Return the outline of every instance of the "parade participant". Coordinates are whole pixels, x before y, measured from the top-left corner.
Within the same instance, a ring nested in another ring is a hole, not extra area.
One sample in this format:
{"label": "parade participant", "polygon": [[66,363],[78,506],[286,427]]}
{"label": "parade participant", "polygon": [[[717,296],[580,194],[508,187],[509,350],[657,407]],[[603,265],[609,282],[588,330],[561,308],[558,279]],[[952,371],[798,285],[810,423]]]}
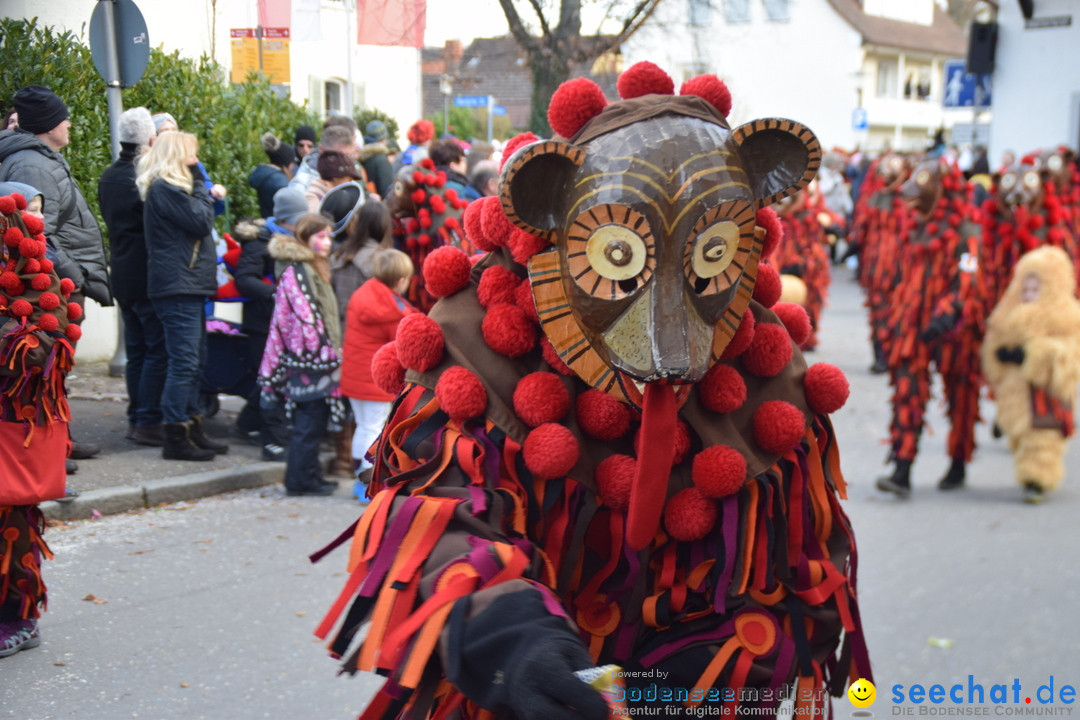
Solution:
{"label": "parade participant", "polygon": [[1080,381],[1080,302],[1076,297],[1076,277],[1072,259],[1059,248],[1045,246],[1028,252],[1018,261],[1012,278],[1001,300],[988,319],[982,358],[986,376],[997,404],[997,424],[1008,438],[1014,457],[1016,481],[1022,486],[1024,499],[1032,503],[1042,502],[1045,493],[1057,487],[1064,477],[1064,458],[1067,440],[1074,432],[1073,406]]}
{"label": "parade participant", "polygon": [[791,336],[804,339],[810,323],[800,308],[776,305],[780,278],[759,259],[778,242],[779,222],[767,206],[807,185],[816,171],[821,152],[815,135],[794,121],[770,119],[729,127],[730,93],[714,75],[690,79],[675,96],[673,81],[652,63],[638,63],[619,78],[620,101],[608,105],[599,86],[584,78],[560,85],[547,111],[556,139],[510,141],[498,196],[472,203],[464,218],[470,241],[487,251],[474,266],[461,250],[445,246],[429,255],[423,272],[428,290],[442,298],[429,314],[408,315],[372,363],[374,380],[398,396],[377,448],[370,506],[357,523],[348,585],[317,632],[325,636],[344,618],[330,650],[345,658],[345,671],[375,670],[389,677],[364,718],[429,717],[606,718],[605,701],[572,673],[592,665],[618,663],[639,692],[649,682],[713,695],[705,703],[737,707],[778,706],[775,700],[742,692],[798,684],[797,713],[827,712],[826,688],[838,694],[849,678],[871,677],[854,590],[852,531],[838,501],[845,491],[828,414],[844,404],[848,385],[838,369],[822,364],[807,367]]}
{"label": "parade participant", "polygon": [[82,330],[71,321],[81,316],[81,306],[68,302],[74,286],[70,279],[60,280],[47,257],[43,220],[25,213],[28,204],[22,194],[0,194],[0,232],[4,241],[0,246],[5,269],[0,275],[0,363],[5,369],[0,375],[0,454],[4,471],[0,479],[0,658],[40,645],[39,617],[46,606],[46,587],[42,577],[42,557],[52,557],[43,537],[46,522],[37,504],[65,496],[65,459],[70,443],[67,428],[70,416],[63,383],[74,362],[74,345]]}
{"label": "parade participant", "polygon": [[329,425],[331,430],[339,430],[346,414],[338,385],[341,350],[341,330],[337,306],[330,280],[329,256],[331,248],[330,220],[310,212],[296,222],[295,237],[276,235],[271,239],[269,253],[277,262],[275,273],[279,279],[269,334],[259,373],[264,405],[283,405],[292,422],[292,431],[287,454],[284,484],[288,495],[329,495],[338,484],[324,480],[319,460],[319,448]]}
{"label": "parade participant", "polygon": [[779,202],[776,209],[783,227],[783,238],[773,257],[770,261],[783,276],[793,276],[801,279],[806,291],[804,300],[800,303],[808,313],[812,331],[799,348],[812,351],[818,345],[817,332],[831,281],[829,250],[830,245],[825,228],[832,226],[841,219],[832,215],[811,183],[807,188]]}
{"label": "parade participant", "polygon": [[981,237],[971,189],[958,167],[940,159],[920,164],[900,192],[914,207],[915,224],[907,235],[899,259],[899,277],[890,300],[887,327],[891,328],[888,363],[893,390],[890,429],[892,475],[877,480],[877,488],[906,498],[910,493],[910,470],[916,456],[932,385],[932,366],[942,377],[951,429],[946,447],[952,464],[937,485],[942,490],[961,488],[974,450],[981,381],[978,352],[984,328],[984,287],[979,267]]}

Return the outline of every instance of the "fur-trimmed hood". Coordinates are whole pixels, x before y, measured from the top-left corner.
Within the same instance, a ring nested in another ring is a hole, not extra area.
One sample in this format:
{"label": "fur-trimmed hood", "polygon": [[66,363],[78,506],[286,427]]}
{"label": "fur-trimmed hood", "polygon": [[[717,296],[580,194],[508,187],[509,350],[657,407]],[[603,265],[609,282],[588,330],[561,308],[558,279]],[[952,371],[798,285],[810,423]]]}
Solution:
{"label": "fur-trimmed hood", "polygon": [[276,260],[286,262],[312,262],[315,258],[314,252],[309,248],[291,236],[275,233],[271,238],[268,249],[271,256]]}
{"label": "fur-trimmed hood", "polygon": [[233,230],[233,235],[238,242],[243,243],[257,238],[259,234],[265,227],[265,220],[261,218],[253,220],[242,220],[236,223]]}

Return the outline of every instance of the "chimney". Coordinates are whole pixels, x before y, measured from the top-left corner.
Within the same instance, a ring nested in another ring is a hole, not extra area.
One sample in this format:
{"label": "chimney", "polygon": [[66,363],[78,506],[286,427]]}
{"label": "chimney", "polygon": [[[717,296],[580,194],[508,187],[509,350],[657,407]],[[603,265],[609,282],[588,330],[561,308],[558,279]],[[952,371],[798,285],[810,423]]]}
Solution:
{"label": "chimney", "polygon": [[463,56],[463,43],[459,40],[447,40],[444,45],[443,58],[447,65],[448,69],[454,68],[455,69],[460,62]]}

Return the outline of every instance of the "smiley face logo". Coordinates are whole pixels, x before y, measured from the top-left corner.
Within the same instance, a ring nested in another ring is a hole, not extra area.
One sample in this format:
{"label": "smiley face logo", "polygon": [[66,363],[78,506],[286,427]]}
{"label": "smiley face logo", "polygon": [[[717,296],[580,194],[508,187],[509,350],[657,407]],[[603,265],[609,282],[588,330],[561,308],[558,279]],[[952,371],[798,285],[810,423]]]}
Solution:
{"label": "smiley face logo", "polygon": [[866,708],[873,704],[876,698],[876,688],[872,682],[864,678],[860,678],[855,682],[850,685],[848,692],[848,698],[853,705],[858,708]]}

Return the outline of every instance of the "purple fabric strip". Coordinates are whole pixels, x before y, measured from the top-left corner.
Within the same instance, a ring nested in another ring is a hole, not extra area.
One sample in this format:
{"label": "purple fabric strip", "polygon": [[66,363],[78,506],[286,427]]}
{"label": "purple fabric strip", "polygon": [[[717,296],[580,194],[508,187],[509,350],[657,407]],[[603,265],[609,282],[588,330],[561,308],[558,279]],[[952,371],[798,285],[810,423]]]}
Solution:
{"label": "purple fabric strip", "polygon": [[475,437],[484,446],[484,466],[485,478],[489,484],[495,484],[499,479],[502,456],[500,450],[488,436],[483,428],[478,428],[474,433]]}
{"label": "purple fabric strip", "polygon": [[495,576],[501,569],[490,543],[485,542],[484,544],[476,548],[465,558],[465,562],[477,570],[480,574],[482,582],[486,582]]}
{"label": "purple fabric strip", "polygon": [[624,662],[629,659],[632,651],[633,642],[637,632],[637,625],[622,625],[618,631],[614,652],[615,658],[620,661]]}
{"label": "purple fabric strip", "polygon": [[780,647],[774,666],[775,670],[769,687],[775,690],[785,682],[794,657],[795,646],[793,642],[781,633],[779,637]]}
{"label": "purple fabric strip", "polygon": [[483,486],[470,485],[469,490],[471,509],[471,515],[475,517],[487,511],[487,495]]}
{"label": "purple fabric strip", "polygon": [[570,618],[559,600],[550,589],[530,579],[529,583],[536,587],[541,596],[542,601],[545,607],[550,614],[557,617]]}
{"label": "purple fabric strip", "polygon": [[376,593],[391,565],[416,513],[424,500],[418,497],[411,497],[406,499],[394,520],[389,530],[383,537],[380,548],[368,571],[368,575],[360,589],[358,595],[364,597],[372,597]]}
{"label": "purple fabric strip", "polygon": [[728,621],[715,630],[682,638],[662,645],[655,650],[641,658],[641,663],[644,667],[648,667],[675,654],[687,646],[693,644],[703,644],[731,637],[734,627],[733,621]]}
{"label": "purple fabric strip", "polygon": [[359,517],[342,533],[324,548],[309,555],[310,562],[314,564],[321,560],[324,556],[331,552],[349,539],[354,533],[359,521]]}

